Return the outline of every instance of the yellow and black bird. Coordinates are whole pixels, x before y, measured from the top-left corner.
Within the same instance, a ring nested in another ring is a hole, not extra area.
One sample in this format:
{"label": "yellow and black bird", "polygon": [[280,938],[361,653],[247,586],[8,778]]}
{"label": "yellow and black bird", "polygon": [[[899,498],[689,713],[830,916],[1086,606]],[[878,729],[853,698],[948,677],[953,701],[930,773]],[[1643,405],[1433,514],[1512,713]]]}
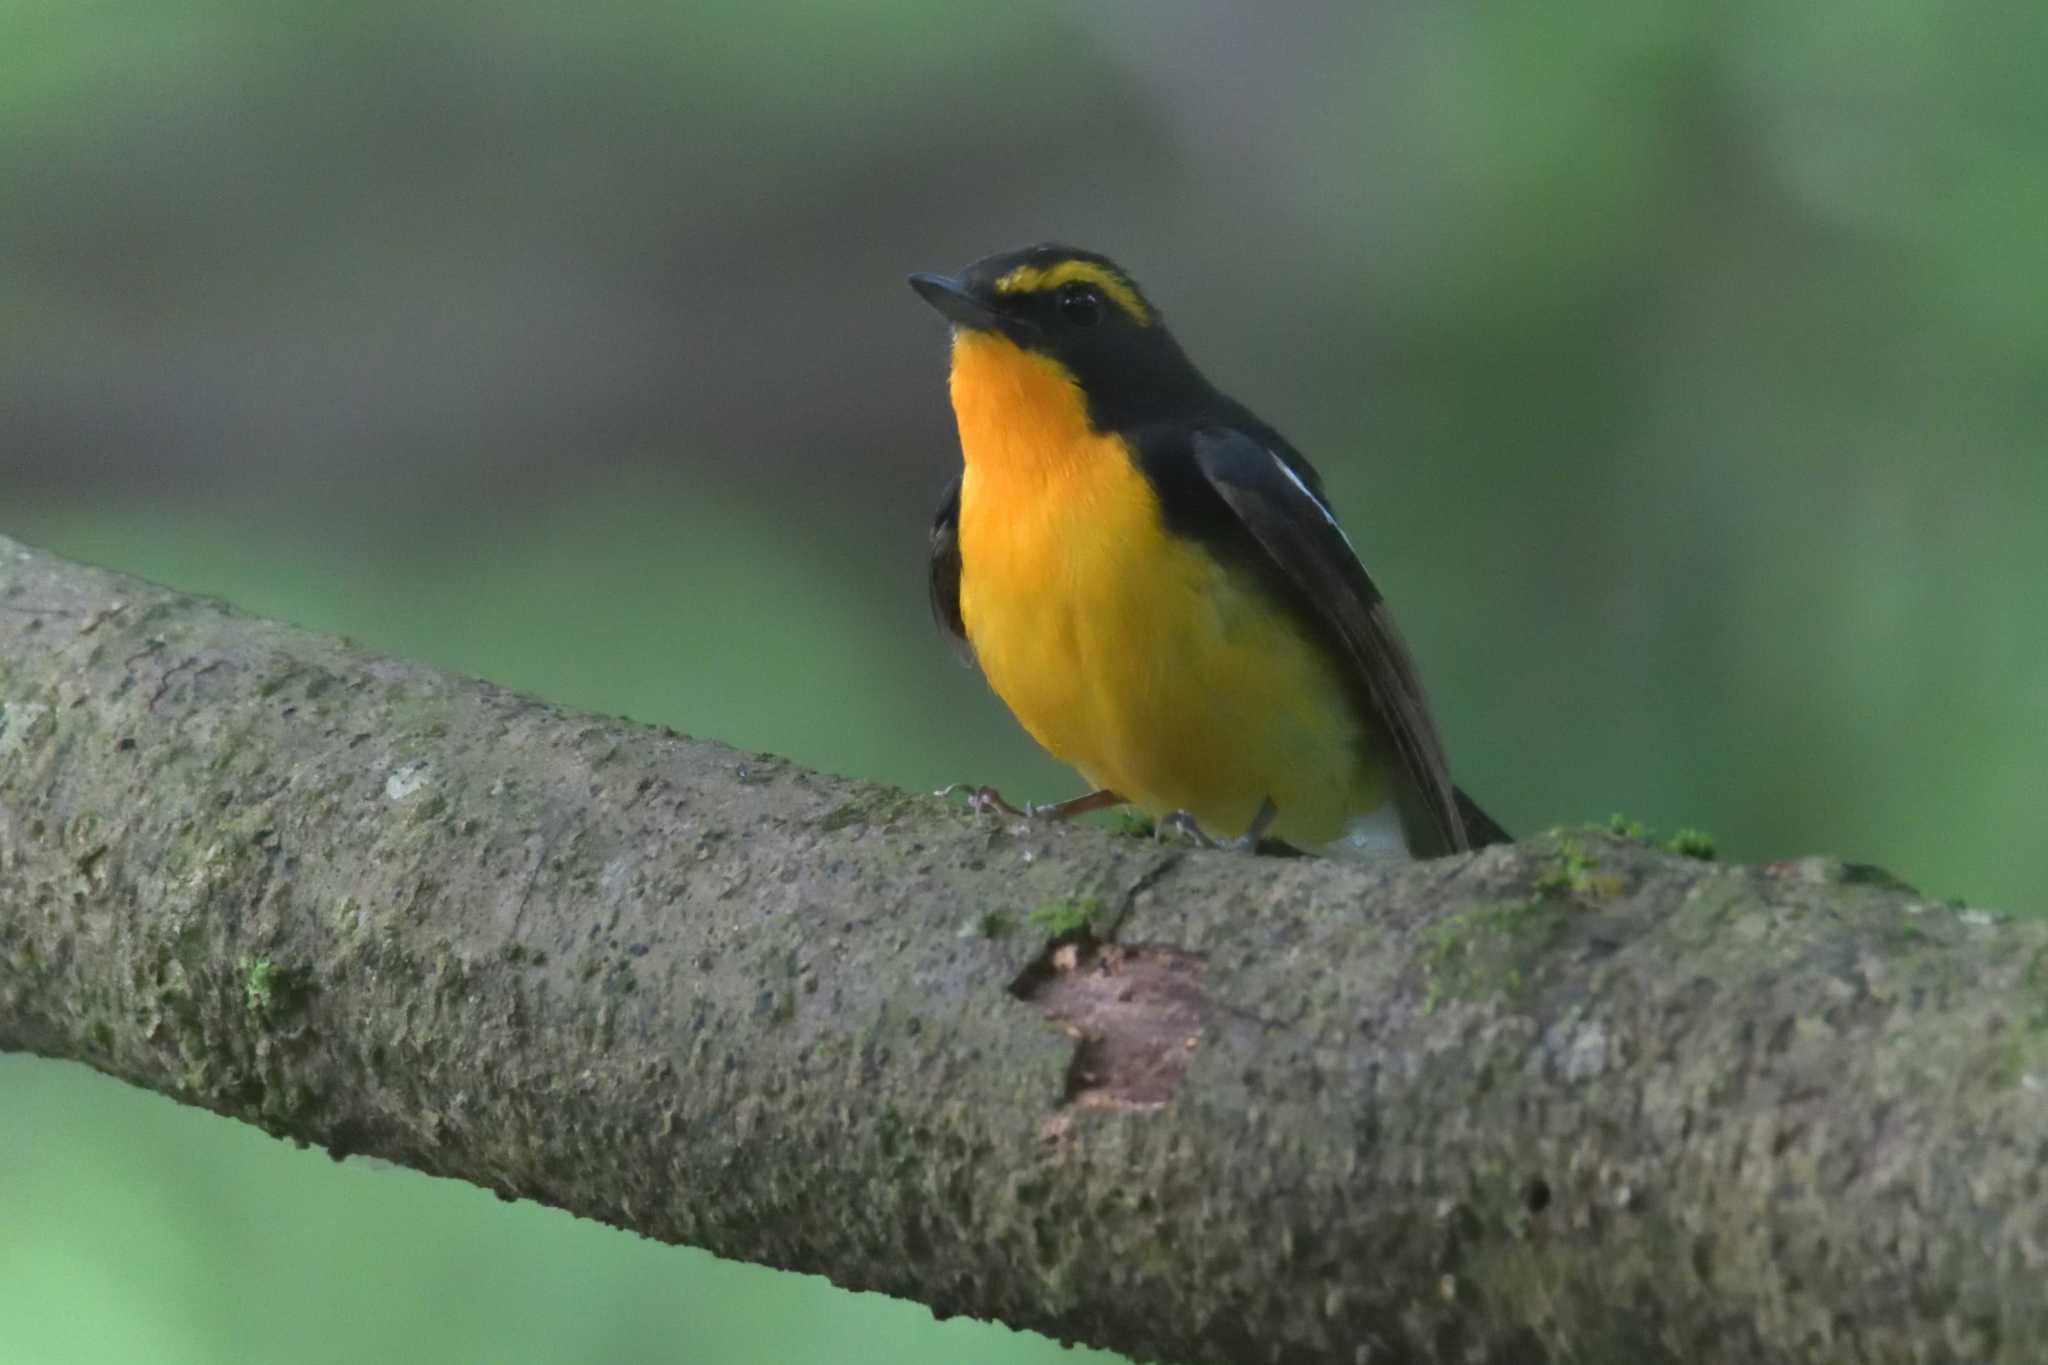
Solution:
{"label": "yellow and black bird", "polygon": [[[945,495],[932,530],[930,584],[934,613],[1033,737],[1097,789],[1084,796],[1020,813],[1066,816],[1127,801],[1183,827],[1254,847],[1266,835],[1299,848],[1356,856],[1437,856],[1509,837],[1455,787],[1412,660],[1379,593],[1338,525],[1314,468],[1273,429],[1213,386],[1189,359],[1130,276],[1106,257],[1055,243],[984,258],[957,277],[912,274],[911,286],[952,324],[951,388],[964,469]],[[989,788],[978,801],[1020,814]]]}

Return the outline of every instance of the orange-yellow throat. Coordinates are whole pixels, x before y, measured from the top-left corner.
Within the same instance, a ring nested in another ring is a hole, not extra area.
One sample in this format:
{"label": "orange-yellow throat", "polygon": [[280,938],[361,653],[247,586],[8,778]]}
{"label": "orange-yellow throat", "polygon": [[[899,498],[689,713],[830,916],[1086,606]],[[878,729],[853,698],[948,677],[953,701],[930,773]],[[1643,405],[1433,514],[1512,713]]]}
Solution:
{"label": "orange-yellow throat", "polygon": [[1195,543],[1165,529],[1156,494],[1120,436],[1091,430],[1081,389],[1059,363],[991,333],[961,330],[954,340],[951,388],[965,462],[959,505],[960,606],[967,633],[988,682],[1038,742],[1097,786],[1113,789],[1156,816],[1184,809],[1213,837],[1231,838],[1247,830],[1265,799],[1277,808],[1271,835],[1306,848],[1329,843],[1386,801],[1385,779],[1366,755],[1360,724],[1333,664],[1290,616]]}

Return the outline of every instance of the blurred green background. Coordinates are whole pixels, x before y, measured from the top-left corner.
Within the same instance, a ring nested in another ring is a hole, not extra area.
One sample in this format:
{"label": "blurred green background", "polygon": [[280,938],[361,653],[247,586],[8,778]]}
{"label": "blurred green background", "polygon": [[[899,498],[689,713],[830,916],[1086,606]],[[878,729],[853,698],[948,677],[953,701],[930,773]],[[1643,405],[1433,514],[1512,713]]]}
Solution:
{"label": "blurred green background", "polygon": [[[1039,799],[1073,792],[933,635],[924,608],[924,524],[957,455],[943,396],[944,334],[901,277],[1048,236],[1108,250],[1134,268],[1201,363],[1315,459],[1420,656],[1463,783],[1516,830],[1607,815],[1705,827],[1745,861],[1823,850],[1890,866],[1932,895],[2042,909],[2048,748],[2048,98],[2038,72],[2048,19],[2030,3],[1346,4],[743,4],[0,0],[0,532],[554,698],[913,787],[972,777]],[[0,1361],[1034,1361],[1104,1357],[632,1238],[460,1186],[309,1154],[67,1066],[0,1057]]]}

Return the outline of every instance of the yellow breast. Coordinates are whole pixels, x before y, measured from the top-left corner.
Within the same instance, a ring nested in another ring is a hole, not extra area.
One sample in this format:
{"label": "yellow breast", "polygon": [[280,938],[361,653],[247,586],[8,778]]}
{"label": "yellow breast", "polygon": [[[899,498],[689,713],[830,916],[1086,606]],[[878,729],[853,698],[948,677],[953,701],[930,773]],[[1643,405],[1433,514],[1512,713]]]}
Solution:
{"label": "yellow breast", "polygon": [[1249,825],[1264,799],[1277,807],[1276,836],[1307,847],[1337,839],[1348,820],[1382,804],[1385,784],[1363,758],[1359,723],[1333,664],[1295,622],[1197,545],[1165,530],[1155,493],[1119,437],[1090,431],[1081,392],[1057,363],[987,334],[966,332],[956,338],[951,388],[965,457],[959,516],[962,615],[979,663],[990,684],[1039,743],[1099,786],[1112,788],[1156,815],[1186,809],[1213,835],[1232,837]]}

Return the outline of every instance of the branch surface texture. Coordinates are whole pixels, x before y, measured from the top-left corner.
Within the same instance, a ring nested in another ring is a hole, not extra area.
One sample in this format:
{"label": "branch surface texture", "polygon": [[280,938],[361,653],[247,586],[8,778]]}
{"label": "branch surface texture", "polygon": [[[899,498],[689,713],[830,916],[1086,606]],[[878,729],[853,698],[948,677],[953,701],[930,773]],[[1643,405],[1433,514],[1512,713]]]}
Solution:
{"label": "branch surface texture", "polygon": [[[1743,869],[1685,860],[1606,834],[1567,834],[1395,870],[1178,850],[1094,830],[1027,826],[621,721],[576,713],[0,541],[0,1047],[67,1059],[337,1154],[366,1153],[671,1241],[1164,1361],[1502,1362],[2037,1361],[2048,1359],[2048,923],[1934,905],[1872,870],[1821,860]],[[1048,924],[1093,916],[1095,933],[1048,942]]]}

